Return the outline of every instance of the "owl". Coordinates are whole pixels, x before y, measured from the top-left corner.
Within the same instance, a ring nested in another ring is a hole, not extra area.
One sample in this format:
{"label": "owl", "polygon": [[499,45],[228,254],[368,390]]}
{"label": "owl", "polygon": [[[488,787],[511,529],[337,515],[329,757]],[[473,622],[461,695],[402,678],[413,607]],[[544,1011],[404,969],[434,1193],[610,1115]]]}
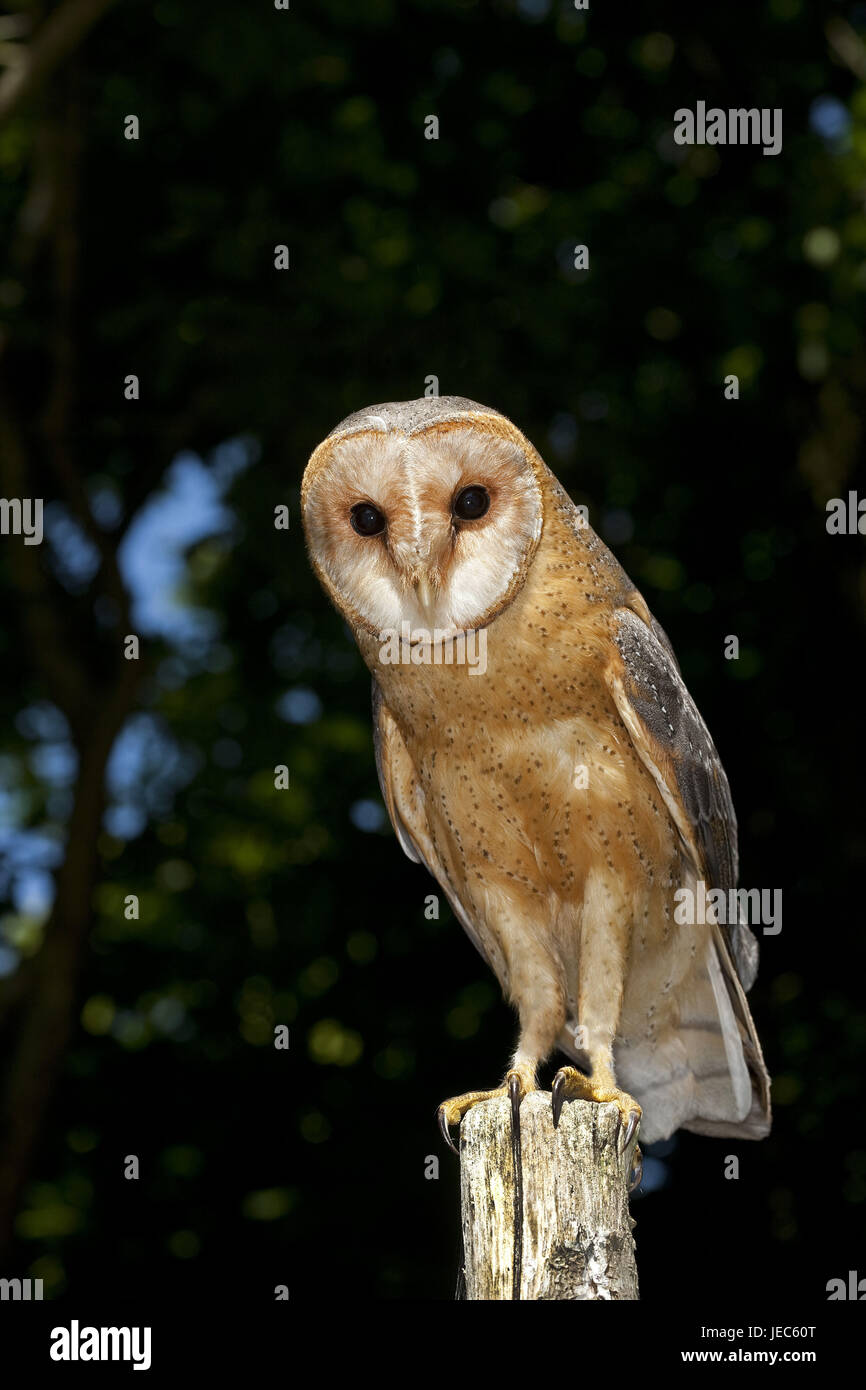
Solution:
{"label": "owl", "polygon": [[[664,1139],[680,1128],[708,1135],[758,1139],[770,1131],[769,1079],[746,997],[757,971],[757,941],[737,910],[715,910],[737,896],[737,828],[728,782],[710,735],[684,684],[671,644],[642,597],[523,434],[503,414],[459,396],[376,405],[347,417],[313,452],[302,481],[303,522],[312,565],[327,594],[347,621],[373,677],[373,724],[379,784],[404,853],[427,867],[517,1012],[520,1034],[502,1086],[447,1099],[437,1112],[446,1139],[472,1105],[495,1096],[510,1096],[513,1108],[537,1085],[538,1066],[558,1051],[566,1059],[551,1084],[554,1124],[569,1098],[616,1104],[623,1153],[639,1128],[642,1143]],[[711,900],[709,911],[682,909]]]}

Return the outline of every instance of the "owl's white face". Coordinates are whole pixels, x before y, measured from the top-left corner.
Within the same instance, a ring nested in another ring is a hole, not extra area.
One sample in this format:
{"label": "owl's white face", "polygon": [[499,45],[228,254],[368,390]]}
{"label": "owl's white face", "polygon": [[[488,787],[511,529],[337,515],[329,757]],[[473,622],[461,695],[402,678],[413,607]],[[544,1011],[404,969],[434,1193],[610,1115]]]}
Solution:
{"label": "owl's white face", "polygon": [[542,530],[542,498],[533,468],[518,443],[467,424],[454,423],[415,434],[370,430],[337,441],[327,462],[313,472],[305,500],[304,519],[312,558],[339,608],[353,624],[378,635],[409,623],[413,630],[465,631],[484,627],[512,598],[520,586]]}

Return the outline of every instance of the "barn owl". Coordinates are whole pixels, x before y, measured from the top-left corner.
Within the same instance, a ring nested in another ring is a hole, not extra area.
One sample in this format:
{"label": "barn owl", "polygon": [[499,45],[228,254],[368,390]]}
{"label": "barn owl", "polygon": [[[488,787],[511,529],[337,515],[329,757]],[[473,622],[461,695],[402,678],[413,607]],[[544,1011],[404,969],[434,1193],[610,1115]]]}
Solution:
{"label": "barn owl", "polygon": [[[373,721],[379,781],[393,827],[407,856],[426,865],[519,1015],[519,1038],[503,1086],[461,1094],[440,1105],[439,1122],[447,1139],[471,1106],[492,1096],[510,1096],[513,1108],[537,1085],[537,1068],[557,1050],[568,1059],[551,1084],[554,1124],[569,1098],[616,1104],[623,1153],[637,1133],[648,1144],[681,1128],[720,1137],[762,1138],[770,1128],[769,1079],[746,997],[757,970],[757,942],[737,911],[731,923],[711,911],[696,922],[680,922],[682,895],[737,888],[737,829],[727,779],[702,718],[685,687],[671,645],[644,600],[524,435],[501,413],[459,396],[376,405],[347,417],[313,452],[302,482],[303,521],[312,565],[327,593],[349,624],[373,679]],[[469,636],[485,639],[485,670],[460,659]]]}

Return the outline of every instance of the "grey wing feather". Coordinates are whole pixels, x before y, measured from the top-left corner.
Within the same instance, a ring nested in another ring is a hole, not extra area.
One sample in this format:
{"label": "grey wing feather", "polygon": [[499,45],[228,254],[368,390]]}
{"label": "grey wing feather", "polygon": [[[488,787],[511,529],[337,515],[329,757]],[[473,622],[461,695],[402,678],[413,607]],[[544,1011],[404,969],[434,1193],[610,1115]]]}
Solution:
{"label": "grey wing feather", "polygon": [[[737,826],[728,781],[711,736],[682,679],[675,656],[664,631],[653,618],[651,628],[629,607],[616,610],[615,642],[622,660],[622,673],[609,677],[617,707],[645,764],[652,773],[674,821],[699,872],[709,886],[727,891],[737,887],[738,869]],[[733,922],[722,929],[742,986],[748,991],[757,975],[758,944],[745,922]]]}

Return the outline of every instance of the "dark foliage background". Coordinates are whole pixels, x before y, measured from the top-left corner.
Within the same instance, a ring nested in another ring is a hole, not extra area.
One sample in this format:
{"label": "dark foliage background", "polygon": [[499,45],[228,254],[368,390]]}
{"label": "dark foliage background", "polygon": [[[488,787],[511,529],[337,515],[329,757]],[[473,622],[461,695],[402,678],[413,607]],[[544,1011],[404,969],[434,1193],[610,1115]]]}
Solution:
{"label": "dark foliage background", "polygon": [[[755,1147],[682,1135],[656,1153],[635,1210],[643,1299],[658,1303],[685,1269],[703,1306],[791,1297],[823,1303],[826,1281],[862,1264],[866,1153],[863,1131],[862,684],[857,673],[866,598],[863,537],[826,534],[825,502],[857,486],[866,381],[866,6],[774,0],[743,6],[594,6],[588,17],[563,0],[321,0],[278,13],[271,5],[126,0],[0,122],[1,494],[46,498],[46,544],[2,538],[2,912],[0,922],[4,1271],[42,1277],[51,1297],[243,1288],[267,1301],[282,1282],[295,1298],[321,1299],[346,1279],[360,1299],[449,1299],[457,1267],[457,1169],[435,1133],[434,1108],[447,1094],[498,1080],[513,1040],[513,1017],[450,912],[425,920],[429,878],[402,856],[381,812],[370,737],[368,674],[306,565],[298,509],[299,478],[311,449],[342,416],[366,404],[423,395],[426,378],[506,412],[531,437],[639,585],[668,633],[726,764],[740,818],[742,883],[784,889],[784,930],[766,939],[753,1007],[774,1081],[774,1134]],[[673,111],[696,103],[783,108],[784,151],[674,146]],[[9,42],[23,51],[63,5],[19,5],[35,27]],[[141,635],[141,661],[123,660],[124,634]],[[572,269],[574,244],[589,245],[590,271]],[[274,1024],[290,1026],[290,1051],[274,1051]],[[728,1152],[740,1154],[739,1182],[722,1177]],[[290,247],[291,270],[274,270],[274,245]],[[141,400],[123,399],[127,374],[140,375]],[[740,401],[722,396],[729,372],[740,375]],[[274,790],[274,765],[290,768],[290,790]],[[741,639],[739,661],[722,657],[727,634]],[[292,511],[288,533],[272,525],[279,503]],[[426,115],[439,115],[440,140],[424,140]],[[424,1180],[429,1154],[441,1157],[440,1181]],[[140,118],[139,141],[123,139],[128,114]],[[140,1156],[140,1181],[122,1176],[130,1154]],[[126,895],[140,896],[140,919],[125,919]]]}

